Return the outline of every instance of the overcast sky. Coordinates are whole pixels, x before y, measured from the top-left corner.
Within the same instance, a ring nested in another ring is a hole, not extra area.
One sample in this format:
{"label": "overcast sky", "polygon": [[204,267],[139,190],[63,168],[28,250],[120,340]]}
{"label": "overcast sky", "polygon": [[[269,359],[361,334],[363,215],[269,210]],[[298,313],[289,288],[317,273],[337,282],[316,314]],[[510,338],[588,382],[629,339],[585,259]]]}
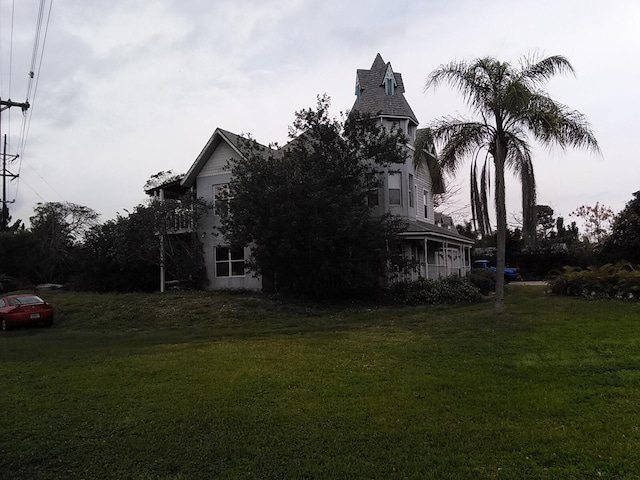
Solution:
{"label": "overcast sky", "polygon": [[[539,204],[547,204],[566,217],[580,205],[599,202],[619,211],[640,187],[640,162],[636,147],[640,98],[637,85],[640,71],[640,0],[455,0],[116,0],[93,2],[79,0],[45,0],[40,41],[49,18],[42,61],[37,60],[27,120],[28,136],[22,157],[8,167],[21,178],[8,184],[11,217],[28,221],[37,202],[67,201],[94,208],[104,222],[144,201],[143,184],[158,170],[186,172],[216,127],[253,135],[260,143],[285,142],[295,111],[315,105],[317,94],[329,94],[334,115],[353,107],[356,68],[369,69],[378,52],[403,76],[408,100],[422,126],[444,115],[466,113],[464,105],[448,87],[424,93],[425,79],[433,69],[448,61],[490,56],[515,63],[523,54],[566,55],[578,75],[553,79],[548,87],[551,96],[588,116],[602,150],[601,156],[582,151],[534,150]],[[1,99],[25,102],[40,2],[36,0],[0,0]],[[9,133],[9,154],[20,150],[22,115],[17,107],[2,112],[2,134]],[[510,219],[520,212],[519,184],[509,176],[507,204]],[[455,203],[467,206],[468,168],[463,168],[456,180],[462,190]]]}

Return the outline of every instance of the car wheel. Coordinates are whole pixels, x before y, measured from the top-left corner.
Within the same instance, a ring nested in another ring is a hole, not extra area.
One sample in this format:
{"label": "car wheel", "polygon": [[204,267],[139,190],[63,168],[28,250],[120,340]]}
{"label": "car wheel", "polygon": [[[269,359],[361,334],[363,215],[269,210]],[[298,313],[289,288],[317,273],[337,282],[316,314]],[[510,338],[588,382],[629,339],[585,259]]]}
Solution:
{"label": "car wheel", "polygon": [[9,330],[9,326],[6,320],[2,319],[1,321],[0,319],[0,328],[2,331],[6,331]]}

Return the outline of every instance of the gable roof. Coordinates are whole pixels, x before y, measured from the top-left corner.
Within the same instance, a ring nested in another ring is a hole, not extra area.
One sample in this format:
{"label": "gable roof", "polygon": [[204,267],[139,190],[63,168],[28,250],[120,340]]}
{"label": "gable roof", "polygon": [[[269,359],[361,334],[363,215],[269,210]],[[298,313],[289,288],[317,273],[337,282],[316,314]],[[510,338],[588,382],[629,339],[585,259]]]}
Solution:
{"label": "gable roof", "polygon": [[242,156],[241,149],[241,143],[247,139],[241,136],[220,128],[217,128],[207,142],[182,180],[181,185],[185,187],[190,187],[194,184],[199,173],[206,164],[215,150],[217,149],[221,142],[225,142],[240,156]]}
{"label": "gable roof", "polygon": [[388,95],[385,91],[384,81],[387,70],[391,68],[390,62],[386,64],[378,52],[370,70],[358,69],[356,79],[356,87],[360,90],[352,109],[361,113],[377,116],[403,117],[411,119],[416,125],[419,123],[415,115],[404,96],[405,90],[401,74],[396,72],[393,73],[396,84],[395,90],[393,95]]}

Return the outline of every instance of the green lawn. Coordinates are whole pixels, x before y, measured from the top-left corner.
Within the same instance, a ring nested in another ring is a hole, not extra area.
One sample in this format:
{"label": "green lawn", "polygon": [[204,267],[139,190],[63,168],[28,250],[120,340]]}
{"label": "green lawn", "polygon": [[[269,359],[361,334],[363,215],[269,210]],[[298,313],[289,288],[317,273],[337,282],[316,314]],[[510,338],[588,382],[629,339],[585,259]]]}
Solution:
{"label": "green lawn", "polygon": [[364,479],[601,478],[640,478],[640,304],[626,301],[591,301],[546,295],[541,287],[508,286],[507,314],[495,320],[490,303],[461,307],[329,307],[281,304],[259,296],[195,293],[106,295],[59,293],[45,295],[58,311],[55,327],[16,330],[0,335],[0,479],[200,479],[273,478]]}

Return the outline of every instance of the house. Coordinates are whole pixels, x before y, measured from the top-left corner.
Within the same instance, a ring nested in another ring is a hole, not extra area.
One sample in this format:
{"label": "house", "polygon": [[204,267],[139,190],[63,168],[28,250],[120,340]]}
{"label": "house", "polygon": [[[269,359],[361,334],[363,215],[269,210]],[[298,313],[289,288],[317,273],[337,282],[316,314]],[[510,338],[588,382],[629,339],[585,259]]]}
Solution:
{"label": "house", "polygon": [[[425,278],[429,279],[452,275],[463,275],[470,270],[472,240],[458,234],[450,218],[434,211],[433,193],[442,193],[442,183],[436,170],[436,157],[432,143],[421,141],[428,132],[418,128],[419,122],[404,96],[405,89],[401,74],[393,71],[391,64],[384,61],[378,53],[370,69],[357,69],[355,99],[352,111],[374,115],[385,128],[401,128],[408,139],[409,158],[424,159],[417,166],[410,160],[401,165],[393,164],[382,171],[381,187],[371,191],[368,200],[372,215],[381,215],[388,212],[403,217],[410,227],[402,234],[402,255],[416,265],[411,273],[392,276],[392,280]],[[210,289],[262,289],[262,280],[245,271],[245,262],[251,252],[248,247],[236,249],[228,247],[221,236],[211,233],[219,223],[215,202],[217,195],[225,190],[231,175],[226,167],[228,160],[241,158],[240,137],[218,127],[179,183],[164,184],[147,192],[160,199],[189,191],[214,205],[213,211],[202,220],[198,232],[202,241]]]}

